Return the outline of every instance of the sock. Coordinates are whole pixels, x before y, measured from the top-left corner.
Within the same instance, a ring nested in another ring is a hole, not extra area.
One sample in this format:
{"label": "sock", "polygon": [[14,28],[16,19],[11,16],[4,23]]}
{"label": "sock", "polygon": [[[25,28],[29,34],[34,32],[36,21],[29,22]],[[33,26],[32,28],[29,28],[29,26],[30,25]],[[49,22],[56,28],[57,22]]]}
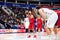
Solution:
{"label": "sock", "polygon": [[44,32],[44,29],[42,27],[42,32]]}

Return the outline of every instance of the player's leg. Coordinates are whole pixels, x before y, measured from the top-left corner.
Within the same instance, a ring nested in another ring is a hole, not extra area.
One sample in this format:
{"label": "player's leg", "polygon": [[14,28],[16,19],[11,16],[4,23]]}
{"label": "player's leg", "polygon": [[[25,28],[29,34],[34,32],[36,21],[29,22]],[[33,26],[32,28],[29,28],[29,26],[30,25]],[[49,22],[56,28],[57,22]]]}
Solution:
{"label": "player's leg", "polygon": [[47,27],[45,27],[45,28],[47,35],[50,35],[51,34],[51,30]]}
{"label": "player's leg", "polygon": [[56,27],[55,25],[53,30],[56,35],[57,33],[57,25]]}
{"label": "player's leg", "polygon": [[42,30],[42,26],[39,26],[38,28],[38,32],[41,32]]}
{"label": "player's leg", "polygon": [[34,28],[34,24],[32,24],[32,31],[35,32]]}
{"label": "player's leg", "polygon": [[29,33],[31,29],[31,24],[29,24],[28,31]]}
{"label": "player's leg", "polygon": [[39,33],[40,31],[40,29],[36,29],[38,30]]}
{"label": "player's leg", "polygon": [[37,32],[40,32],[40,27],[37,23],[37,30],[36,28]]}
{"label": "player's leg", "polygon": [[39,31],[38,24],[37,25],[37,30],[36,28],[37,32]]}

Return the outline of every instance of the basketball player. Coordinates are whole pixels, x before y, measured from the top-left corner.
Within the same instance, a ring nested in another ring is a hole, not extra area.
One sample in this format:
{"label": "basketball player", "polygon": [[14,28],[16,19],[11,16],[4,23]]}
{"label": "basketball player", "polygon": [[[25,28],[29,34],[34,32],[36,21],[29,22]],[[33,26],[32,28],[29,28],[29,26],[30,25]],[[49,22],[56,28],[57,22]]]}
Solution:
{"label": "basketball player", "polygon": [[29,20],[29,25],[28,32],[33,31],[34,33],[34,16],[32,15],[30,15]]}
{"label": "basketball player", "polygon": [[[55,34],[53,33],[57,34],[57,30],[55,25],[58,19],[58,16],[56,12],[50,9],[46,8],[37,7],[38,9],[39,14],[41,15],[44,20],[45,24],[45,26],[44,26],[47,33],[49,36],[52,32],[52,34]],[[53,29],[55,29],[54,33],[53,31]]]}
{"label": "basketball player", "polygon": [[30,15],[26,14],[26,18],[24,19],[24,23],[26,30],[26,32],[28,32],[29,22],[29,16]]}
{"label": "basketball player", "polygon": [[38,15],[36,19],[36,21],[37,27],[36,27],[38,32],[40,32],[42,29],[42,20],[39,15]]}

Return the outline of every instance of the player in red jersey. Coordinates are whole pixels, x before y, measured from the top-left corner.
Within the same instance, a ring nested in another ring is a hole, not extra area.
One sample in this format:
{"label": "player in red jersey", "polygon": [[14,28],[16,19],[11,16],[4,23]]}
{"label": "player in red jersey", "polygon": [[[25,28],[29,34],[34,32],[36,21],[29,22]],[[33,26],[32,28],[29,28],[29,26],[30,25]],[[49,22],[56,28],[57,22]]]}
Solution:
{"label": "player in red jersey", "polygon": [[36,27],[39,32],[42,30],[42,20],[39,15],[38,15],[36,19],[36,21],[37,27]]}
{"label": "player in red jersey", "polygon": [[29,26],[28,30],[29,32],[32,31],[34,32],[34,19],[33,15],[30,15],[29,22],[30,23]]}
{"label": "player in red jersey", "polygon": [[56,26],[60,26],[60,10],[55,10],[53,11],[57,12],[58,16],[58,19],[56,23]]}
{"label": "player in red jersey", "polygon": [[[55,28],[54,29],[56,35],[58,30],[58,29],[56,28],[60,26],[60,10],[54,10],[57,14],[58,15],[58,19],[55,25],[57,27]],[[57,30],[57,31],[56,32],[56,30]]]}

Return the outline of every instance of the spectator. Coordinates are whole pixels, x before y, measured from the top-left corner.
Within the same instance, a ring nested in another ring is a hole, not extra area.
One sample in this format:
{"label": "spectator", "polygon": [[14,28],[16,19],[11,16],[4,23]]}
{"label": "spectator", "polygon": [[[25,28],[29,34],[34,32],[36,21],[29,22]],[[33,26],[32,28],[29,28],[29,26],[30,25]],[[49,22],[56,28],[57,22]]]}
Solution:
{"label": "spectator", "polygon": [[0,23],[0,29],[5,29],[4,25]]}

